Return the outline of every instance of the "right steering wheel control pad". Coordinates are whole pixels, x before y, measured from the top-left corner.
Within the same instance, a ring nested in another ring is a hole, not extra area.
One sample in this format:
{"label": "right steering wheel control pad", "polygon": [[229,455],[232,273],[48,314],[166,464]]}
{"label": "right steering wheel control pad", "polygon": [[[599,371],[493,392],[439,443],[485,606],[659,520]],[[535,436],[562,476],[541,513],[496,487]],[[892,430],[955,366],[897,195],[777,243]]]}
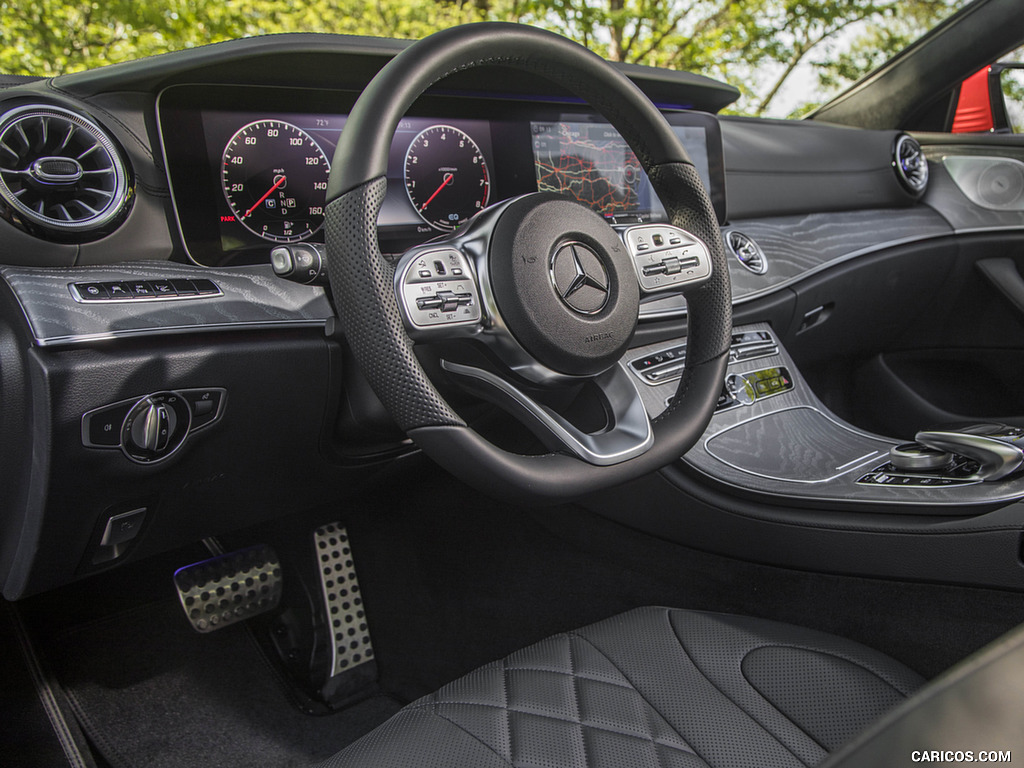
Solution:
{"label": "right steering wheel control pad", "polygon": [[707,281],[712,272],[710,254],[706,245],[685,230],[669,225],[645,225],[628,228],[622,235],[629,249],[639,284],[645,292],[650,293],[694,287]]}

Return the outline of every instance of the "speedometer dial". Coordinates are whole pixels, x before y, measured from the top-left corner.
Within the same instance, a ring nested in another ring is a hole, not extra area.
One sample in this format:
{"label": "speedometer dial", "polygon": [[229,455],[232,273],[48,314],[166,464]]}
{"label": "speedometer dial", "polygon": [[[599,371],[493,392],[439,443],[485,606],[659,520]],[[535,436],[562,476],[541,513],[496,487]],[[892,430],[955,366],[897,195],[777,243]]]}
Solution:
{"label": "speedometer dial", "polygon": [[323,225],[327,183],[330,167],[326,156],[315,140],[300,128],[284,121],[269,119],[253,122],[243,127],[228,141],[223,154],[222,183],[226,199],[237,221],[259,237],[276,242],[293,242],[307,239]]}
{"label": "speedometer dial", "polygon": [[405,183],[409,199],[419,216],[432,226],[442,230],[453,230],[488,204],[490,189],[489,173],[483,155],[475,142],[464,132],[451,126],[437,125],[423,130],[413,139],[406,153],[405,166]]}

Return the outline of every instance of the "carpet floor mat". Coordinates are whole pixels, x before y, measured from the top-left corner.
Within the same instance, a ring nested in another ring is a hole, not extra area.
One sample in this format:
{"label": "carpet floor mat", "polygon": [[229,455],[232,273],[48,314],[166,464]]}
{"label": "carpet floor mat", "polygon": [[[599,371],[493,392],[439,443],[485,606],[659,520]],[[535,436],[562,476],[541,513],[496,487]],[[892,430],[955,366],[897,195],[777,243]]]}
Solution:
{"label": "carpet floor mat", "polygon": [[86,733],[113,768],[188,768],[267,765],[282,766],[309,766],[325,758],[390,717],[401,705],[393,699],[380,694],[338,713],[313,717],[299,712],[243,625],[236,625],[204,636],[193,631],[175,603],[165,600],[65,631],[48,646],[48,657]]}

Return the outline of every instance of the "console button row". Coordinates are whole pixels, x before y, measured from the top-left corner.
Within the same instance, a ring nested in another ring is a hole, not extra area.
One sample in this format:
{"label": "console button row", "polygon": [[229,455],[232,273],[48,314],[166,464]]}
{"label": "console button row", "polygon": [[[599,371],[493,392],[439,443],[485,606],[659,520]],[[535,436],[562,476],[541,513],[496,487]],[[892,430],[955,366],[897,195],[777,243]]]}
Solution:
{"label": "console button row", "polygon": [[630,365],[639,375],[652,384],[658,384],[680,377],[684,366],[686,345],[684,344],[647,355],[646,357],[631,361]]}
{"label": "console button row", "polygon": [[84,302],[158,300],[172,298],[189,298],[222,295],[221,288],[210,279],[193,279],[137,280],[72,283],[70,287],[75,300]]}
{"label": "console button row", "polygon": [[884,485],[902,487],[937,487],[970,484],[978,481],[972,481],[954,478],[921,476],[893,475],[881,472],[871,472],[858,479],[856,483],[866,485]]}
{"label": "console button row", "polygon": [[889,461],[859,478],[856,482],[863,485],[882,485],[900,487],[938,487],[971,484],[980,482],[976,476],[979,469],[978,463],[972,460],[957,456],[952,465],[939,470],[915,472],[909,472],[898,468]]}
{"label": "console button row", "polygon": [[752,331],[733,334],[729,356],[729,363],[739,362],[779,354],[778,346],[770,334],[764,331]]}
{"label": "console button row", "polygon": [[729,401],[724,404],[720,403],[716,410],[737,405],[750,405],[759,400],[778,395],[793,389],[794,385],[788,370],[784,367],[774,367],[741,374],[730,374],[726,377],[724,391],[729,397]]}
{"label": "console button row", "polygon": [[[660,384],[680,377],[684,366],[686,345],[682,344],[671,348],[662,350],[632,361],[629,366],[651,384]],[[729,356],[729,364],[775,355],[779,352],[778,345],[770,334],[764,331],[749,331],[732,334]]]}

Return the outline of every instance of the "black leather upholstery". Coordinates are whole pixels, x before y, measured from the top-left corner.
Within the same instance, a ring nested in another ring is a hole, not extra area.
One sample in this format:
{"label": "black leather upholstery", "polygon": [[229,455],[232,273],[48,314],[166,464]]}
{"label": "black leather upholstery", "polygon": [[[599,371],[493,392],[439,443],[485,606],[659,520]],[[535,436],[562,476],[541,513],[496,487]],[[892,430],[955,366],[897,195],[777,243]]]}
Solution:
{"label": "black leather upholstery", "polygon": [[831,751],[916,690],[925,681],[898,662],[855,643],[815,631],[762,620],[653,607],[639,609],[543,641],[475,671],[406,707],[388,722],[325,762],[321,768],[509,768],[716,767],[759,768],[816,766]]}

